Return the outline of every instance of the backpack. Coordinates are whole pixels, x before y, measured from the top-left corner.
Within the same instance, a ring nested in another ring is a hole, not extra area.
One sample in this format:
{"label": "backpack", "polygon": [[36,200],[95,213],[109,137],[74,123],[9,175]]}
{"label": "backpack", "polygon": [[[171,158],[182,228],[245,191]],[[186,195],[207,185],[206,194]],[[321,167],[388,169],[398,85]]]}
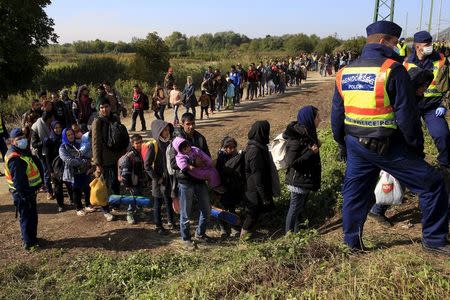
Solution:
{"label": "backpack", "polygon": [[54,175],[54,177],[59,179],[62,180],[64,171],[64,162],[60,157],[59,155],[55,157],[52,162],[52,167]]}
{"label": "backpack", "polygon": [[246,185],[245,162],[245,151],[240,151],[238,154],[228,160],[225,164],[223,168],[222,176],[221,177],[222,183],[228,191],[232,192],[243,193],[245,190]]}
{"label": "backpack", "polygon": [[[117,171],[118,176],[118,180],[121,184],[123,181],[123,179],[122,172],[125,166],[127,159],[131,159],[130,154],[132,154],[132,151],[130,151],[128,152],[119,158],[117,166],[118,166],[118,173]],[[135,177],[134,179],[132,175],[132,182],[133,186],[136,182],[137,185],[137,180],[135,183]],[[132,164],[134,163],[134,159],[132,159]]]}
{"label": "backpack", "polygon": [[287,168],[286,161],[286,148],[287,142],[288,141],[283,138],[283,134],[281,133],[274,139],[270,146],[269,150],[271,154],[277,170],[285,169]]}
{"label": "backpack", "polygon": [[150,109],[150,105],[148,97],[145,95],[143,95],[142,104],[143,102],[143,110],[145,111]]}
{"label": "backpack", "polygon": [[156,139],[150,138],[150,140],[142,144],[141,149],[141,154],[143,162],[145,162],[146,157],[149,150],[149,147],[152,143],[155,151],[155,155],[154,158],[155,160],[158,153],[158,144]]}
{"label": "backpack", "polygon": [[109,124],[108,132],[107,147],[112,150],[117,151],[121,151],[125,150],[129,146],[130,140],[127,128],[122,124],[121,123],[116,121]]}

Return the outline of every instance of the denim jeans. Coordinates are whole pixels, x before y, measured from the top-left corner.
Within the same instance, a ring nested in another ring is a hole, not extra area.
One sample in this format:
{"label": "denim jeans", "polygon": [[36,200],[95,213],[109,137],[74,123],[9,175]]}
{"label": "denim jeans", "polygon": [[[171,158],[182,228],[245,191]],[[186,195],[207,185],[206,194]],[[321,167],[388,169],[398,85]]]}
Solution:
{"label": "denim jeans", "polygon": [[190,228],[190,218],[192,211],[192,206],[195,194],[198,204],[200,212],[198,225],[196,233],[199,235],[204,235],[206,231],[207,224],[209,221],[211,210],[209,196],[207,187],[205,183],[195,183],[185,184],[179,183],[180,214],[180,228],[181,236],[183,241],[187,241],[191,239]]}
{"label": "denim jeans", "polygon": [[[116,165],[113,165],[109,166],[103,166],[103,176],[106,184],[108,188],[108,195],[115,194],[120,194],[120,184],[118,180],[118,176],[117,174],[118,170]],[[102,210],[104,213],[109,212],[109,205],[107,205],[102,207]]]}
{"label": "denim jeans", "polygon": [[40,158],[44,173],[44,184],[47,189],[47,192],[53,194],[53,189],[51,180],[51,176],[49,167],[46,160],[45,156],[41,156],[43,157],[38,157]]}
{"label": "denim jeans", "polygon": [[240,96],[241,98],[240,90],[239,86],[236,86],[235,89],[235,93],[233,101],[234,106],[235,105],[240,103]]}
{"label": "denim jeans", "polygon": [[174,121],[179,122],[178,112],[179,106],[180,105],[174,105]]}
{"label": "denim jeans", "polygon": [[223,105],[224,95],[222,94],[218,94],[217,97],[217,98],[216,108],[219,112],[221,108],[222,110]]}
{"label": "denim jeans", "polygon": [[291,192],[291,197],[289,209],[286,218],[286,224],[285,231],[287,232],[292,231],[296,233],[297,232],[302,221],[302,213],[305,209],[306,200],[309,194],[310,193],[299,193]]}
{"label": "denim jeans", "polygon": [[196,119],[196,111],[195,107],[186,107],[186,113],[190,112],[188,111],[191,110],[193,115],[194,115],[194,119]]}
{"label": "denim jeans", "polygon": [[160,105],[158,109],[154,113],[155,118],[158,119],[164,120],[164,113],[166,105]]}

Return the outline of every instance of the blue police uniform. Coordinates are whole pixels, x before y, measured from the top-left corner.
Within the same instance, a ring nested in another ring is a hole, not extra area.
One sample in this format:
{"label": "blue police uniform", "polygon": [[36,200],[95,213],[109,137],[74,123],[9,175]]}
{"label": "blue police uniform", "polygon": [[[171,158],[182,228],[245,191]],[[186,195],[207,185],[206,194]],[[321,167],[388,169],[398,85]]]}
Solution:
{"label": "blue police uniform", "polygon": [[[22,238],[25,248],[28,249],[38,244],[37,237],[37,227],[38,223],[37,204],[36,200],[37,196],[37,192],[41,185],[30,185],[30,179],[27,173],[28,165],[24,157],[30,159],[31,163],[37,168],[39,178],[35,181],[42,182],[42,167],[38,159],[32,156],[30,150],[23,150],[11,145],[10,149],[8,150],[7,157],[11,157],[7,161],[7,166],[4,167],[7,171],[7,181],[10,181],[10,191],[12,195],[13,201],[16,207],[20,217],[20,223]],[[12,138],[23,134],[20,129],[14,129],[10,132]],[[18,155],[10,155],[13,153]]]}
{"label": "blue police uniform", "polygon": [[[442,174],[424,161],[423,146],[423,137],[418,109],[408,73],[401,63],[397,62],[391,65],[389,75],[384,86],[395,116],[396,129],[390,128],[357,126],[348,124],[346,108],[343,97],[339,91],[343,88],[336,86],[332,104],[331,120],[334,139],[343,147],[346,147],[347,157],[347,165],[343,187],[343,226],[345,243],[355,249],[363,249],[361,238],[364,224],[368,213],[374,201],[373,192],[377,182],[380,169],[385,170],[403,183],[412,191],[419,194],[420,206],[422,211],[423,241],[426,246],[436,248],[446,246],[446,237],[448,233],[448,220],[447,211],[448,207],[447,194]],[[364,47],[361,57],[348,67],[363,67],[380,66],[388,59],[399,61],[399,57],[391,48],[381,44],[368,44]],[[386,21],[381,21],[368,25],[367,34],[382,33],[400,37],[401,28],[394,23]],[[353,88],[369,91],[372,87],[365,82],[360,82],[364,76],[349,76],[344,84]],[[381,153],[369,148],[366,143],[369,137],[370,145],[376,142],[389,141],[388,147]]]}

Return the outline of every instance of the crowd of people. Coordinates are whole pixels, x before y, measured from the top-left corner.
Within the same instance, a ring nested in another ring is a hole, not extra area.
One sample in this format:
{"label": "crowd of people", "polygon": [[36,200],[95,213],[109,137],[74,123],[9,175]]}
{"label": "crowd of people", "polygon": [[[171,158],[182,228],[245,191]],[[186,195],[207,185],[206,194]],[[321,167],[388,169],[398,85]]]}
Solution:
{"label": "crowd of people", "polygon": [[[273,198],[281,194],[278,173],[268,146],[270,142],[270,125],[268,121],[255,121],[247,133],[248,141],[241,152],[234,136],[224,136],[214,161],[205,136],[196,129],[196,107],[200,106],[200,120],[220,110],[232,109],[247,97],[249,101],[272,94],[283,94],[287,86],[299,85],[309,70],[326,71],[331,68],[338,70],[331,117],[334,136],[340,147],[341,158],[348,161],[344,188],[343,225],[346,243],[354,250],[364,250],[361,238],[364,221],[369,211],[383,222],[386,209],[373,205],[373,195],[367,192],[374,186],[380,168],[385,169],[418,194],[424,211],[424,248],[450,255],[446,239],[448,232],[448,197],[442,174],[423,161],[423,139],[418,118],[424,117],[440,153],[438,158],[445,174],[450,174],[449,150],[450,134],[444,118],[445,108],[442,102],[448,90],[448,59],[429,50],[432,36],[423,32],[417,34],[413,53],[402,68],[400,56],[394,52],[400,28],[394,22],[375,22],[367,28],[368,42],[360,58],[352,53],[336,53],[334,57],[303,54],[296,58],[249,65],[247,71],[239,63],[224,74],[210,67],[205,71],[198,101],[192,77],[188,76],[183,89],[179,89],[173,68],[169,68],[163,82],[157,82],[150,100],[138,85],[133,87],[131,125],[130,131],[120,122],[126,111],[120,94],[107,81],[98,86],[96,100],[91,99],[89,88],[83,85],[78,88],[73,101],[68,90],[55,93],[40,92],[38,99],[32,101],[30,110],[24,114],[21,128],[13,128],[9,134],[1,118],[0,134],[10,138],[11,146],[6,154],[6,147],[1,147],[5,162],[5,176],[20,216],[22,239],[27,250],[38,247],[36,197],[39,190],[47,193],[47,199],[56,199],[59,212],[69,209],[63,196],[66,189],[71,204],[79,217],[100,209],[108,222],[116,219],[112,211],[120,207],[107,204],[94,208],[90,202],[90,183],[94,177],[105,180],[109,195],[151,195],[153,206],[153,219],[158,234],[165,235],[170,231],[179,231],[186,249],[195,249],[198,242],[210,242],[207,227],[211,214],[212,197],[229,214],[242,213],[242,222],[236,225],[220,220],[222,238],[234,236],[244,239],[250,238],[263,211],[273,208]],[[285,225],[285,232],[298,232],[305,221],[305,206],[309,194],[320,189],[321,179],[320,141],[317,134],[320,117],[317,107],[307,105],[298,111],[296,120],[288,124],[283,134],[286,144],[285,151],[286,185],[291,197]],[[147,142],[136,130],[136,118],[140,117],[142,132],[147,130],[145,113],[152,109],[155,119],[150,123],[152,139]],[[127,206],[127,222],[134,225],[143,214],[142,208],[135,203]],[[375,67],[378,71],[373,76],[391,70],[386,78],[361,83]],[[190,227],[194,207],[198,208],[198,225],[193,238]],[[360,99],[365,91],[372,91],[375,108]],[[174,109],[174,121],[166,122],[164,113],[168,106]],[[437,84],[437,74],[446,68],[447,76]],[[163,204],[167,213],[166,224],[162,215]],[[175,207],[179,207],[179,225],[176,219]],[[372,90],[367,86],[373,82],[377,84]],[[182,106],[185,110],[179,119],[179,110]],[[417,102],[423,111],[421,116]],[[432,182],[424,187],[423,182]]]}

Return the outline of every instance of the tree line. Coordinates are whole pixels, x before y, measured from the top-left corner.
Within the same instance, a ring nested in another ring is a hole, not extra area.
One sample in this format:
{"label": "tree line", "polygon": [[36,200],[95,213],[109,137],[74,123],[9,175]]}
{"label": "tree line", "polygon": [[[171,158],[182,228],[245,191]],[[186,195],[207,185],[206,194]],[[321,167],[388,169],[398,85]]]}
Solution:
{"label": "tree line", "polygon": [[[364,37],[357,37],[346,40],[342,40],[335,36],[330,36],[322,38],[314,34],[308,35],[302,33],[296,34],[288,34],[280,36],[274,36],[268,35],[263,38],[250,38],[245,35],[229,31],[213,33],[206,33],[189,37],[181,32],[175,31],[163,40],[172,55],[187,56],[191,55],[192,53],[238,49],[245,51],[285,51],[293,55],[303,52],[311,53],[315,51],[322,54],[331,53],[337,49],[344,51],[350,51],[359,52],[364,42]],[[72,43],[58,44],[52,44],[42,49],[44,54],[63,53],[82,53],[86,54],[99,53],[138,53],[139,45],[142,39],[134,38],[129,43],[121,41],[117,42],[103,41],[98,39],[89,41],[76,41]]]}

